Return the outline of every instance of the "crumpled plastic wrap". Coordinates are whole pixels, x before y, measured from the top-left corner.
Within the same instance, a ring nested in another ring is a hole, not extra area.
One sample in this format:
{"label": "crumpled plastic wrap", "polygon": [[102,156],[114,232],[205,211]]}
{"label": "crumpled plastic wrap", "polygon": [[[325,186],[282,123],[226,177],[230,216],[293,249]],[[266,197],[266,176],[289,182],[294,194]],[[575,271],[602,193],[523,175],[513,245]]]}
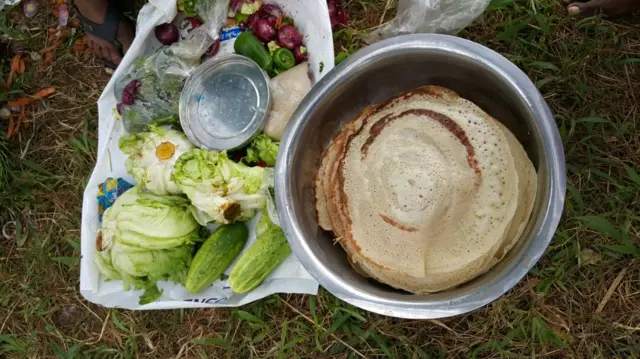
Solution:
{"label": "crumpled plastic wrap", "polygon": [[491,0],[398,0],[397,11],[396,17],[390,22],[378,29],[374,31],[365,38],[365,42],[371,43],[395,36],[417,33],[454,33],[464,28],[469,25],[478,17],[482,14],[489,4]]}

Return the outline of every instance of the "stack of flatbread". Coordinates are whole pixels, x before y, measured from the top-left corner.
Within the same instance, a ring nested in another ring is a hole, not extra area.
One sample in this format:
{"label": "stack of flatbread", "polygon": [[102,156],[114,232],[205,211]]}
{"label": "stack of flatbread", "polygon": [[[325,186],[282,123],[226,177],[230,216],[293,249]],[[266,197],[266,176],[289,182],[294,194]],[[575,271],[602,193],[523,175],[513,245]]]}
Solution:
{"label": "stack of flatbread", "polygon": [[352,265],[358,272],[388,285],[414,293],[436,292],[457,286],[478,276],[500,261],[519,239],[530,217],[537,189],[537,177],[534,167],[522,146],[510,131],[475,105],[451,90],[434,86],[426,86],[398,95],[384,104],[369,106],[356,118],[346,125],[325,151],[315,180],[315,193],[319,224],[323,229],[334,232],[337,240],[345,250]]}

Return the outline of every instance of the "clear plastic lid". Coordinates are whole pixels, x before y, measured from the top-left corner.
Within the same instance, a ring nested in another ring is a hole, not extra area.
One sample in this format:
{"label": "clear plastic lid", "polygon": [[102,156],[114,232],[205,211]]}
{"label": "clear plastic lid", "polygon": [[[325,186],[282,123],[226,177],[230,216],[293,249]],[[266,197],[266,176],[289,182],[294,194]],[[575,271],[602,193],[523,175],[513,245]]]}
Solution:
{"label": "clear plastic lid", "polygon": [[181,94],[179,108],[180,121],[186,135],[198,147],[214,150],[231,150],[242,146],[251,140],[257,133],[263,129],[266,118],[271,108],[271,99],[268,76],[256,63],[246,57],[238,55],[223,55],[212,59],[204,63],[189,76]]}

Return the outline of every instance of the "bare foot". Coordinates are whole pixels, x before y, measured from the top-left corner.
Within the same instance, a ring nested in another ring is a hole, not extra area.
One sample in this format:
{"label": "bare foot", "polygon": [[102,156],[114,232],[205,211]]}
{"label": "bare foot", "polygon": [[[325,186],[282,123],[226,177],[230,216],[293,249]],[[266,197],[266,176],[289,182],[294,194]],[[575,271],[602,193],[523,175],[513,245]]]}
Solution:
{"label": "bare foot", "polygon": [[[97,56],[117,65],[122,61],[122,55],[129,49],[134,37],[134,33],[132,25],[126,18],[122,18],[118,25],[117,32],[112,39],[100,37],[88,30],[88,46]],[[107,16],[108,0],[76,0],[75,4],[79,11],[84,17],[93,22],[100,25],[104,24]]]}
{"label": "bare foot", "polygon": [[577,2],[572,2],[572,0],[562,0],[567,5],[567,10],[570,15],[578,15],[586,17],[601,14],[609,17],[613,17],[640,10],[640,0],[592,0]]}

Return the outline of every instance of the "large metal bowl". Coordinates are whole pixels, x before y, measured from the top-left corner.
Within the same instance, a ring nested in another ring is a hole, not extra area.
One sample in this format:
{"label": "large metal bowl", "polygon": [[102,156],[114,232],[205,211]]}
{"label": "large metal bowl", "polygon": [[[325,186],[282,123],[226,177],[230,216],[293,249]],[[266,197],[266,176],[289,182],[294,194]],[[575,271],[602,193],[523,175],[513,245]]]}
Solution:
{"label": "large metal bowl", "polygon": [[[504,57],[478,44],[455,37],[442,35],[407,35],[380,42],[359,51],[329,73],[315,86],[297,109],[282,139],[276,169],[276,194],[281,223],[295,254],[313,277],[330,292],[343,300],[363,309],[390,316],[421,319],[445,317],[465,313],[491,302],[516,285],[542,256],[553,236],[562,213],[566,186],[564,153],[557,128],[546,102],[528,77]],[[414,295],[393,289],[361,276],[352,269],[342,248],[334,243],[332,236],[318,227],[314,199],[313,180],[322,152],[342,127],[368,105],[380,103],[400,92],[427,84],[440,85],[454,90],[506,125],[524,145],[538,172],[538,192],[531,220],[520,241],[498,265],[472,281],[450,290],[428,295]]]}

